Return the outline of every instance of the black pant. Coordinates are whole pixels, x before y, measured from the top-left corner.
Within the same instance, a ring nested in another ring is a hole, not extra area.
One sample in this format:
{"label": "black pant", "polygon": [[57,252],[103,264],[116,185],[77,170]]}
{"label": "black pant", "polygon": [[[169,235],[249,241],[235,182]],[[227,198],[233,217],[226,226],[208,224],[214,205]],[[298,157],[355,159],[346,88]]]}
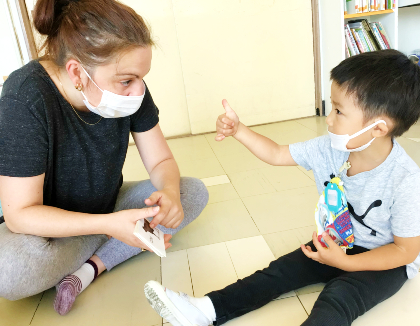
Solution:
{"label": "black pant", "polygon": [[[350,325],[354,320],[379,303],[390,297],[400,289],[407,279],[406,267],[402,266],[391,270],[379,271],[348,272],[326,265],[321,264],[305,256],[300,248],[295,251],[272,261],[268,267],[232,284],[221,290],[212,292],[208,294],[214,305],[217,318],[214,325],[220,325],[234,318],[238,317],[263,306],[285,293],[312,284],[321,283],[327,283],[318,298],[308,318],[302,325],[310,326],[339,326]],[[348,255],[358,254],[369,250],[356,246],[352,249],[347,251]],[[312,249],[316,252],[313,242],[308,242]]]}

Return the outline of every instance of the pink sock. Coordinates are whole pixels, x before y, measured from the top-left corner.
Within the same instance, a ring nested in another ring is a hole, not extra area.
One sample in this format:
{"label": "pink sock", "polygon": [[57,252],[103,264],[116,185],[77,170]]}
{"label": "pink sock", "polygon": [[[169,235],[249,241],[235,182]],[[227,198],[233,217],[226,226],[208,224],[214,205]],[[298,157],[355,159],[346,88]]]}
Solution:
{"label": "pink sock", "polygon": [[72,274],[68,275],[56,285],[57,293],[54,302],[54,308],[60,315],[64,315],[68,313],[71,309],[77,295],[78,295],[97,277],[98,271],[97,265],[92,261],[88,260],[81,268]]}

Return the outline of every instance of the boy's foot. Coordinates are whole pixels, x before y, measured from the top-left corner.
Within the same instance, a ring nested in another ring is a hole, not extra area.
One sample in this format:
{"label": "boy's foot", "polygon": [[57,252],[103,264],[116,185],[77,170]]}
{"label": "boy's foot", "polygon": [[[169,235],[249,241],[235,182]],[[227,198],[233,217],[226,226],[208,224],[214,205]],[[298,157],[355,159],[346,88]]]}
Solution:
{"label": "boy's foot", "polygon": [[162,317],[164,318],[174,326],[205,326],[212,325],[212,321],[199,309],[189,301],[189,296],[186,294],[181,292],[178,294],[164,287],[156,281],[149,281],[144,288],[145,295],[153,309]]}

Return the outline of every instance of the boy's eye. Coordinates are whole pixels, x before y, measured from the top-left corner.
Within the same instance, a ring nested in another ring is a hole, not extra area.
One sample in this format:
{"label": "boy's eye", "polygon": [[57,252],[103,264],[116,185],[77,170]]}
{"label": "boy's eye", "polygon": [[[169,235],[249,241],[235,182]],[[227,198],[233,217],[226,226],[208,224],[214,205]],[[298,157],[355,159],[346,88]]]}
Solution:
{"label": "boy's eye", "polygon": [[337,114],[340,115],[342,113],[337,109],[335,109]]}
{"label": "boy's eye", "polygon": [[123,81],[120,83],[124,86],[129,86],[129,85],[131,81],[132,80],[126,80],[128,81]]}

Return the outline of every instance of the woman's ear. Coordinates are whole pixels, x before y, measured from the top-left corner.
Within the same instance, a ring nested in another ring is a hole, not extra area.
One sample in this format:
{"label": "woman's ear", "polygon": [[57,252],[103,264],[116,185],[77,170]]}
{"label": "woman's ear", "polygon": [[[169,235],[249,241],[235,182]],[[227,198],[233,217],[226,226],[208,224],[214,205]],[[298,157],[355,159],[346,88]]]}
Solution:
{"label": "woman's ear", "polygon": [[82,70],[81,66],[79,62],[73,59],[71,59],[67,62],[66,66],[66,70],[68,73],[69,77],[72,82],[74,86],[80,85],[87,85],[87,81],[88,77],[86,75]]}

